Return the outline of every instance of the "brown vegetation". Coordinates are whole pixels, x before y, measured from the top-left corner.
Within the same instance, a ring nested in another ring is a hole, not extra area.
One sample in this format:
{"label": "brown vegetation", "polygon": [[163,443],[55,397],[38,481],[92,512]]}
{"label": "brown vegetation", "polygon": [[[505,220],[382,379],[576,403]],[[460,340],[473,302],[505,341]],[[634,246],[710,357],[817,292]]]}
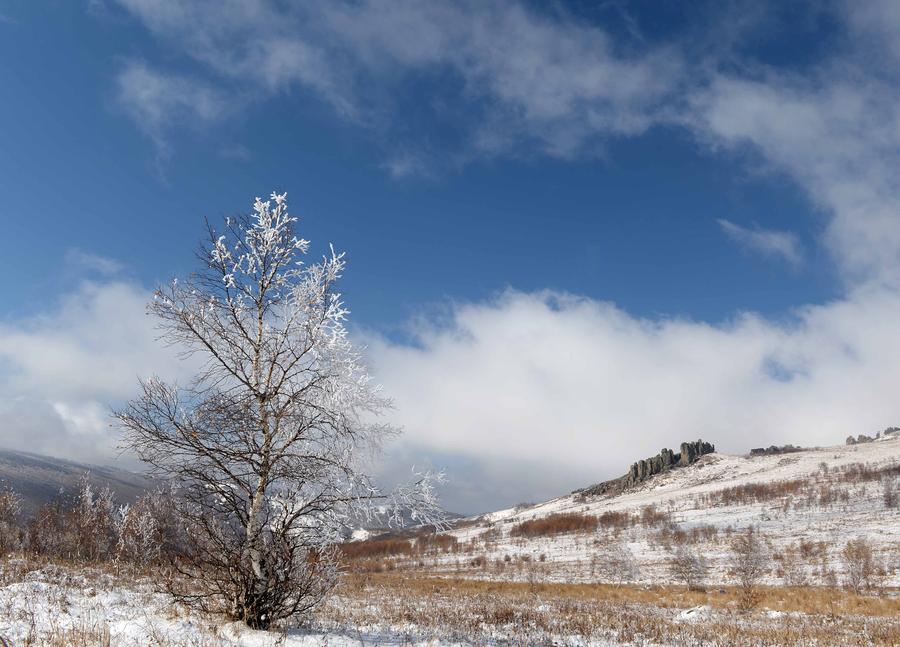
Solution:
{"label": "brown vegetation", "polygon": [[413,552],[413,546],[409,540],[396,538],[382,538],[348,542],[340,545],[339,549],[341,554],[345,559],[352,560],[391,557],[403,555],[410,556]]}
{"label": "brown vegetation", "polygon": [[[885,646],[900,644],[900,600],[859,596],[833,589],[811,588],[788,589],[764,587],[758,588],[759,603],[771,610],[809,614],[771,619],[764,615],[737,616],[733,614],[743,594],[734,587],[692,592],[683,587],[667,586],[640,587],[591,584],[512,583],[390,574],[349,577],[340,588],[340,604],[326,604],[317,617],[336,624],[363,626],[384,622],[411,627],[411,640],[447,635],[448,626],[453,634],[479,644],[482,638],[512,644],[554,644],[553,636],[577,636],[583,640],[607,640],[635,644],[663,644],[684,647],[715,644],[783,646],[812,644]],[[680,623],[672,610],[695,607],[706,604],[712,608],[711,616],[702,623]],[[538,595],[542,604],[534,603]]]}
{"label": "brown vegetation", "polygon": [[596,516],[577,513],[558,513],[536,519],[524,521],[513,526],[510,531],[510,535],[514,537],[537,537],[579,532],[592,532],[596,530],[600,521]]}

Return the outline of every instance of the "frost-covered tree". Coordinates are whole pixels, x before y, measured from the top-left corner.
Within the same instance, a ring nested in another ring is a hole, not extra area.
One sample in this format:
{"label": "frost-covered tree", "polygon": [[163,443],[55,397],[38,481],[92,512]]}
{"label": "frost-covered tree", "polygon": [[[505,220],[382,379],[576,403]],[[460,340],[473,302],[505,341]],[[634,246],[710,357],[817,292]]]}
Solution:
{"label": "frost-covered tree", "polygon": [[803,586],[807,583],[806,570],[802,558],[801,551],[793,544],[785,547],[780,556],[780,564],[779,573],[785,586],[796,587]]}
{"label": "frost-covered tree", "polygon": [[221,233],[208,226],[209,237],[198,252],[203,265],[195,275],[160,288],[147,309],[159,320],[163,340],[200,359],[203,367],[189,384],[181,386],[152,378],[141,383],[141,395],[116,415],[124,429],[127,446],[162,475],[179,484],[177,510],[185,528],[186,554],[173,563],[185,577],[172,579],[172,592],[182,600],[208,610],[219,610],[258,629],[309,610],[334,586],[337,574],[333,547],[347,521],[378,511],[398,521],[402,512],[425,524],[440,519],[431,474],[417,474],[410,483],[389,494],[381,493],[366,472],[367,459],[397,430],[375,419],[390,403],[371,380],[359,350],[349,341],[345,326],[348,311],[335,287],[345,267],[344,255],[333,250],[317,264],[303,262],[310,243],[294,234],[296,219],[288,214],[286,194],[272,194],[268,202],[257,198],[250,215],[227,220]]}

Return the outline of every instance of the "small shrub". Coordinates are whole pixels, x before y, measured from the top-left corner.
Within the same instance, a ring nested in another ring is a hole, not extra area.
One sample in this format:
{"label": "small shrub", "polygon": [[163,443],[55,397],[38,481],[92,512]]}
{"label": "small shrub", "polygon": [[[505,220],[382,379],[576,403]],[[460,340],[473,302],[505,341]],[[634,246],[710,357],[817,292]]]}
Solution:
{"label": "small shrub", "polygon": [[865,539],[859,538],[848,542],[841,553],[846,573],[846,583],[855,593],[860,594],[872,585],[872,580],[877,571],[873,550],[871,546]]}
{"label": "small shrub", "polygon": [[671,523],[672,519],[670,513],[658,510],[655,505],[649,505],[642,508],[640,516],[640,523],[645,526],[656,526]]}
{"label": "small shrub", "polygon": [[598,516],[598,522],[599,526],[605,529],[619,530],[628,528],[631,522],[631,517],[627,512],[619,511],[607,511]]}
{"label": "small shrub", "polygon": [[20,518],[22,507],[22,498],[10,488],[0,490],[0,557],[20,546],[22,538],[20,527]]}
{"label": "small shrub", "polygon": [[892,479],[885,479],[883,485],[883,501],[886,509],[891,509],[897,507],[898,503],[898,497],[893,484]]}
{"label": "small shrub", "polygon": [[432,533],[417,535],[415,542],[415,549],[418,554],[445,553],[454,553],[458,552],[460,548],[458,539],[452,535]]}
{"label": "small shrub", "polygon": [[606,546],[592,558],[592,572],[597,572],[601,581],[611,583],[617,586],[634,580],[639,577],[639,570],[633,554],[627,545],[615,542]]}
{"label": "small shrub", "polygon": [[732,569],[740,589],[739,604],[742,611],[750,611],[757,605],[759,598],[757,587],[760,580],[766,571],[766,555],[764,546],[759,536],[752,528],[748,529],[736,536],[732,542]]}
{"label": "small shrub", "polygon": [[670,563],[670,573],[675,580],[683,584],[691,591],[698,591],[703,590],[703,585],[706,579],[708,567],[706,559],[696,551],[691,551],[683,546],[679,546]]}

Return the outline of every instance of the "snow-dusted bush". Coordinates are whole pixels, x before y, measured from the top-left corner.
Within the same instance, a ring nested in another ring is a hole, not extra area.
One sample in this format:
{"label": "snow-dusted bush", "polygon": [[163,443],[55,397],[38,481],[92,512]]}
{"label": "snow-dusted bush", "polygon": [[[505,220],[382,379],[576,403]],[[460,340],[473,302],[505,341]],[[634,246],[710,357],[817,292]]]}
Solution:
{"label": "snow-dusted bush", "polygon": [[638,579],[640,574],[638,566],[633,553],[626,544],[615,541],[602,547],[595,555],[592,560],[592,569],[599,577],[600,581],[620,585]]}
{"label": "snow-dusted bush", "polygon": [[15,549],[19,548],[22,538],[20,523],[20,517],[22,510],[22,501],[21,496],[10,488],[0,489],[0,557]]}
{"label": "snow-dusted bush", "polygon": [[892,477],[886,477],[883,482],[883,501],[886,509],[892,509],[897,507],[900,496],[898,496],[896,486]]}
{"label": "snow-dusted bush", "polygon": [[80,482],[76,503],[68,515],[69,533],[72,537],[72,558],[91,562],[112,558],[116,545],[116,523],[117,511],[112,490],[107,486],[96,493],[91,485],[88,476],[84,475]]}
{"label": "snow-dusted bush", "polygon": [[751,527],[735,536],[731,544],[732,553],[731,564],[732,572],[736,579],[740,590],[740,605],[743,610],[751,610],[758,602],[758,585],[767,570],[767,551],[759,534]]}
{"label": "snow-dusted bush", "polygon": [[120,507],[118,514],[118,538],[116,546],[116,558],[136,564],[145,566],[158,560],[162,549],[162,542],[160,526],[149,504],[146,499],[140,499],[134,505]]}
{"label": "snow-dusted bush", "polygon": [[670,563],[670,572],[673,579],[687,586],[689,590],[702,590],[707,576],[708,564],[704,556],[695,550],[691,550],[681,544],[676,550]]}
{"label": "snow-dusted bush", "polygon": [[42,505],[28,522],[26,534],[28,551],[37,555],[58,558],[64,558],[69,556],[71,543],[69,530],[66,518],[67,514],[61,498],[57,498],[55,501]]}
{"label": "snow-dusted bush", "polygon": [[841,554],[842,559],[845,569],[846,585],[857,594],[861,593],[872,586],[877,569],[874,551],[870,543],[861,537],[847,542]]}

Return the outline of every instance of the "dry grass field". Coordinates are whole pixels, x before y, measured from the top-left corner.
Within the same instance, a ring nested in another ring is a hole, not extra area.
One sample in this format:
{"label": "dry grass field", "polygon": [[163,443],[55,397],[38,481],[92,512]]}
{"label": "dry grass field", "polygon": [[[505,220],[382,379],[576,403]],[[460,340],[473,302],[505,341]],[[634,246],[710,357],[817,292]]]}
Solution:
{"label": "dry grass field", "polygon": [[410,642],[427,636],[455,640],[471,640],[473,644],[597,644],[698,646],[703,645],[900,645],[900,599],[895,591],[883,591],[878,595],[860,596],[841,590],[813,587],[790,588],[762,587],[757,608],[747,612],[740,611],[740,592],[733,587],[696,591],[674,586],[623,586],[539,583],[520,583],[436,578],[406,573],[376,573],[348,576],[337,596],[319,613],[318,621],[340,626],[367,626],[380,623],[407,628]]}

